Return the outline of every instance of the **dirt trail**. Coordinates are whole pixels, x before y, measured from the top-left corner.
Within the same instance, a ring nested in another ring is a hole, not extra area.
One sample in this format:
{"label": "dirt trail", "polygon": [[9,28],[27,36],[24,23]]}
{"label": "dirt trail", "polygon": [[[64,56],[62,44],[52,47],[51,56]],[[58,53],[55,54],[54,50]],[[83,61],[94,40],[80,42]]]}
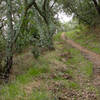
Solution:
{"label": "dirt trail", "polygon": [[81,46],[77,43],[76,43],[72,40],[68,39],[65,35],[65,33],[61,33],[63,34],[61,36],[64,41],[67,41],[65,42],[71,45],[71,46],[78,49],[82,52],[85,57],[86,58],[91,61],[94,65],[93,72],[94,70],[94,83],[96,86],[100,86],[100,55],[88,50],[85,48]]}

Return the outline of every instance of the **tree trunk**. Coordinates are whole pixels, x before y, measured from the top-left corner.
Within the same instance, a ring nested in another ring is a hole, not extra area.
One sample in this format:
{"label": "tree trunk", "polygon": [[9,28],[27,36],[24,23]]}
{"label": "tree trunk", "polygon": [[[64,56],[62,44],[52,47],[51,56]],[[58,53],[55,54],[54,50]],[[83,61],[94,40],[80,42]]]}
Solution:
{"label": "tree trunk", "polygon": [[12,68],[13,60],[13,55],[12,46],[10,42],[7,43],[6,52],[6,56],[4,68],[4,77],[7,81],[8,80],[11,68]]}
{"label": "tree trunk", "polygon": [[53,42],[51,38],[49,38],[49,40],[47,41],[49,41],[48,45],[48,49],[51,50],[55,50]]}
{"label": "tree trunk", "polygon": [[100,15],[100,6],[97,2],[96,0],[93,0],[94,4],[99,15]]}
{"label": "tree trunk", "polygon": [[0,51],[0,73],[2,73],[2,59],[3,55],[2,57],[2,51]]}
{"label": "tree trunk", "polygon": [[12,21],[12,5],[11,0],[6,0],[7,4],[7,8],[8,12],[7,12],[8,26],[8,32],[7,37],[7,41],[6,45],[7,43],[6,48],[6,56],[4,68],[4,78],[8,80],[10,71],[12,67],[13,61],[13,54],[12,50],[13,46],[12,42],[14,34],[13,26]]}
{"label": "tree trunk", "polygon": [[7,59],[6,62],[4,70],[4,78],[8,80],[10,71],[12,67],[13,61],[13,56],[9,56],[5,59]]}

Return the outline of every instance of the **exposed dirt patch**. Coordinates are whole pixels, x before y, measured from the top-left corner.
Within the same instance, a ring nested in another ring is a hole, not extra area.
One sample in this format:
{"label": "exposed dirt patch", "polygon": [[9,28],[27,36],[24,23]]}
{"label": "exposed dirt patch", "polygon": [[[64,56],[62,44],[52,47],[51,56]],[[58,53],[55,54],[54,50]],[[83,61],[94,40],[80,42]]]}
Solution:
{"label": "exposed dirt patch", "polygon": [[23,87],[23,91],[24,89],[27,95],[28,95],[32,93],[34,89],[40,89],[43,84],[44,84],[43,81],[44,80],[34,80],[34,81],[29,83],[24,86],[21,87]]}
{"label": "exposed dirt patch", "polygon": [[62,39],[66,41],[66,43],[70,44],[71,46],[78,49],[82,52],[85,57],[86,58],[92,62],[93,62],[94,66],[94,70],[93,68],[94,74],[94,79],[93,83],[97,86],[100,86],[100,55],[88,50],[85,48],[81,46],[77,43],[76,43],[72,40],[68,39],[65,35],[65,33],[62,33],[61,38],[62,36]]}
{"label": "exposed dirt patch", "polygon": [[[56,98],[54,99],[49,99],[52,100],[100,100],[98,99],[97,99],[96,92],[93,87],[92,88],[92,90],[88,90],[91,88],[87,88],[90,86],[94,86],[89,79],[85,77],[84,73],[81,73],[79,67],[81,67],[80,62],[81,64],[81,59],[78,66],[78,64],[77,63],[75,67],[73,63],[70,65],[67,64],[67,61],[70,60],[75,57],[69,50],[68,52],[65,46],[67,45],[65,43],[61,43],[61,44],[58,43],[56,50],[52,52],[50,52],[44,56],[47,61],[45,64],[49,64],[48,65],[50,68],[48,73],[43,73],[36,77],[35,78],[33,74],[33,80],[30,81],[30,82],[23,84],[22,84],[20,88],[25,92],[26,96],[24,97],[22,96],[18,98],[25,100],[29,97],[34,93],[35,95],[35,91],[37,91],[41,93],[44,91],[48,92],[52,98]],[[22,69],[25,67],[27,70],[31,65],[32,67],[32,62],[35,61],[31,53],[32,52],[27,52],[23,54],[25,55],[21,55],[14,58],[14,70],[16,71],[11,71],[15,74],[16,72],[16,75],[21,74],[23,73],[21,72],[18,73],[18,71],[21,67]],[[89,60],[89,55],[84,54]],[[43,61],[41,62],[40,63],[40,67],[42,67],[41,64],[45,62]],[[23,65],[24,63],[24,66],[21,66]],[[78,68],[76,67],[79,66]],[[84,64],[83,62],[82,64]],[[24,69],[23,71],[25,71]],[[24,98],[26,99],[23,99]]]}
{"label": "exposed dirt patch", "polygon": [[70,89],[65,86],[62,81],[54,82],[56,81],[51,81],[49,86],[48,89],[49,91],[53,91],[52,92],[57,99],[58,100],[76,100],[74,99],[79,100],[97,100],[97,98],[95,94],[95,92],[91,91],[89,92],[88,90],[84,89],[85,90],[80,90],[80,91],[76,89],[77,90]]}

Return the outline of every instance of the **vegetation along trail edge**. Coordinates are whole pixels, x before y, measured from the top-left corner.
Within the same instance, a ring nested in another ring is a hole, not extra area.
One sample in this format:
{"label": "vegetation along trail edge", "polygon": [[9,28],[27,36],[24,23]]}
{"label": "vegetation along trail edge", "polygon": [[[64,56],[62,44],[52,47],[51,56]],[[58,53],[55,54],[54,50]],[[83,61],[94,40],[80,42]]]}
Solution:
{"label": "vegetation along trail edge", "polygon": [[86,59],[90,60],[94,65],[93,69],[94,77],[93,75],[94,79],[93,82],[95,85],[100,87],[100,55],[95,53],[96,52],[93,52],[81,46],[79,45],[81,44],[76,43],[72,40],[68,39],[65,33],[63,32],[61,35],[61,37],[66,43],[71,45],[73,47],[80,50]]}

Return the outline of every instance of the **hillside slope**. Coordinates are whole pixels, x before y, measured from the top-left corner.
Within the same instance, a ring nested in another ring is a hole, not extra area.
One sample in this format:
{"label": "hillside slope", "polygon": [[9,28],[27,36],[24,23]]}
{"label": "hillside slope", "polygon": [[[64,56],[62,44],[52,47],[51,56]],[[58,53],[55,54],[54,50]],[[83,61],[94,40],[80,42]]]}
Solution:
{"label": "hillside slope", "polygon": [[[62,40],[60,36],[62,34],[58,34],[54,36],[55,51],[49,51],[42,55],[40,57],[38,60],[32,59],[32,56],[30,56],[30,53],[27,53],[20,55],[21,61],[27,63],[25,64],[20,63],[20,67],[22,68],[18,69],[17,68],[17,72],[24,72],[21,76],[21,73],[17,74],[17,78],[16,76],[14,80],[12,78],[11,82],[8,83],[10,84],[2,85],[1,87],[0,96],[0,100],[99,100],[99,95],[98,97],[99,92],[92,82],[93,70],[93,65],[91,62],[84,58],[80,51],[67,44]],[[17,60],[20,58],[16,58]],[[22,65],[24,66],[21,67],[21,64]],[[29,65],[26,64],[29,63]],[[14,67],[13,70],[15,70]]]}

